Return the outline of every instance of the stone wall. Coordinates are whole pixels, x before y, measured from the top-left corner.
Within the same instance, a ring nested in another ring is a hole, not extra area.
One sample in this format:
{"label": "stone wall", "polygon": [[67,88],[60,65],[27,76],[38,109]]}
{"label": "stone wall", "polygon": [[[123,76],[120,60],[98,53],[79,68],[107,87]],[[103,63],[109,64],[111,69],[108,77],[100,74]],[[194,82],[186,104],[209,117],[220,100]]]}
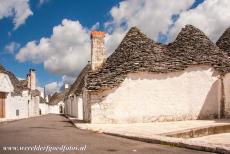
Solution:
{"label": "stone wall", "polygon": [[[210,119],[217,118],[220,110],[221,92],[221,81],[219,78],[219,73],[212,68],[207,66],[192,66],[183,71],[168,73],[135,73],[129,74],[122,84],[118,88],[97,93],[91,93],[89,96],[92,106],[90,115],[92,123],[125,123],[142,122],[165,121],[179,120],[200,119]],[[88,104],[84,100],[84,105]]]}
{"label": "stone wall", "polygon": [[91,33],[91,64],[92,70],[95,70],[100,67],[105,59],[105,53],[104,40],[105,34],[103,32],[99,32],[95,31]]}

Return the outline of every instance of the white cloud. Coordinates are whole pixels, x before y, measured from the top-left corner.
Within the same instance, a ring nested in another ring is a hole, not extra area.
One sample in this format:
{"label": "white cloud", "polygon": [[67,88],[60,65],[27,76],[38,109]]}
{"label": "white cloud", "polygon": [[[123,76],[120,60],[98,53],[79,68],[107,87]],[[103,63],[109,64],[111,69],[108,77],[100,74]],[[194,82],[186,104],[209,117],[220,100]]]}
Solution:
{"label": "white cloud", "polygon": [[61,24],[53,28],[53,33],[50,38],[41,38],[39,42],[33,41],[29,42],[22,48],[20,50],[16,57],[16,59],[22,62],[28,60],[29,60],[35,63],[44,63],[44,68],[53,73],[61,75],[65,75],[75,77],[86,64],[89,59],[90,51],[90,42],[89,31],[80,24],[79,21],[75,21],[64,19]]}
{"label": "white cloud", "polygon": [[[193,24],[205,32],[212,40],[216,40],[221,34],[230,24],[230,5],[229,0],[207,0],[194,9],[190,9],[195,0],[127,0],[121,2],[110,10],[111,19],[104,24],[105,31],[107,32],[105,39],[107,53],[112,53],[121,41],[125,34],[132,26],[136,26],[139,28],[152,39],[157,40],[160,32],[161,33],[169,36],[171,41],[176,36],[181,28],[186,24]],[[20,61],[31,61],[35,63],[43,63],[46,70],[63,76],[61,83],[69,83],[73,82],[77,75],[87,62],[90,56],[90,30],[82,26],[79,21],[75,21],[64,19],[61,24],[53,28],[53,34],[47,38],[43,37],[38,41],[30,41],[22,48],[20,50],[16,57]],[[100,26],[99,21],[89,29],[96,29]],[[172,15],[178,15],[178,19],[175,23],[172,19]],[[52,84],[52,85],[60,88],[60,83],[57,82]]]}
{"label": "white cloud", "polygon": [[[31,61],[34,63],[43,63],[46,70],[56,74],[63,75],[63,82],[72,82],[81,70],[88,62],[90,55],[90,37],[89,29],[82,27],[79,21],[75,21],[64,19],[61,24],[53,28],[53,34],[48,38],[43,37],[38,41],[30,41],[22,48],[20,50],[16,57],[20,61]],[[172,23],[171,17],[173,14],[177,14],[189,8],[193,4],[194,0],[184,0],[178,3],[178,0],[128,0],[119,3],[119,5],[112,8],[110,12],[111,18],[113,19],[105,23],[106,35],[106,47],[107,53],[113,52],[129,28],[133,26],[139,27],[142,31],[150,36],[155,40],[158,36],[158,32],[166,32],[168,28]],[[94,24],[91,29],[97,29],[100,25],[99,21],[98,23]]]}
{"label": "white cloud", "polygon": [[5,51],[10,52],[8,53],[14,54],[14,52],[20,48],[20,44],[15,42],[12,42],[8,44],[5,46]]}
{"label": "white cloud", "polygon": [[76,80],[76,76],[71,77],[73,76],[69,76],[63,75],[62,78],[62,82],[64,83],[71,84]]}
{"label": "white cloud", "polygon": [[100,27],[100,23],[98,22],[96,22],[91,28],[91,30],[96,30]]}
{"label": "white cloud", "polygon": [[174,39],[177,34],[184,25],[189,24],[191,24],[202,30],[208,36],[214,41],[216,41],[225,30],[226,28],[230,26],[230,5],[229,0],[206,0],[196,8],[195,9],[191,9],[180,14],[180,16],[175,25],[170,31],[170,35],[171,39]]}
{"label": "white cloud", "polygon": [[50,83],[45,85],[45,89],[46,95],[51,95],[55,93],[55,92],[59,92],[61,87],[62,87],[63,83],[59,82],[52,82]]}
{"label": "white cloud", "polygon": [[142,30],[146,34],[153,39],[157,40],[159,33],[167,33],[168,29],[173,23],[172,19],[171,19],[173,15],[177,15],[186,10],[189,9],[194,2],[194,0],[137,0],[127,0],[119,3],[119,5],[112,8],[110,12],[111,18],[112,16],[112,21],[106,22],[105,25],[107,31],[111,31],[112,33],[106,37],[107,42],[106,46],[107,50],[111,53],[117,46],[123,37],[127,30],[133,26],[136,26]]}
{"label": "white cloud", "polygon": [[0,20],[4,18],[11,17],[13,17],[14,29],[17,29],[20,25],[24,24],[26,19],[31,15],[33,15],[33,13],[30,8],[29,5],[29,0],[1,0],[0,3]]}
{"label": "white cloud", "polygon": [[53,82],[49,83],[45,85],[46,94],[49,95],[49,94],[51,95],[55,93],[55,92],[59,92],[64,90],[64,84],[68,84],[70,85],[75,81],[76,77],[70,77],[65,75],[63,76],[62,77],[61,81]]}
{"label": "white cloud", "polygon": [[39,0],[38,6],[39,5],[40,6],[48,2],[50,0]]}

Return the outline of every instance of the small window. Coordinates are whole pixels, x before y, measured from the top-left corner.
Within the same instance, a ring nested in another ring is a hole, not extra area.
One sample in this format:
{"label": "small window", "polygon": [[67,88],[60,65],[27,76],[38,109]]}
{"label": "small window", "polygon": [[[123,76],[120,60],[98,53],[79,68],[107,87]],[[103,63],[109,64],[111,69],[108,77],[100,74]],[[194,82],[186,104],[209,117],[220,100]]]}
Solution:
{"label": "small window", "polygon": [[19,116],[19,110],[17,108],[16,112],[16,116]]}

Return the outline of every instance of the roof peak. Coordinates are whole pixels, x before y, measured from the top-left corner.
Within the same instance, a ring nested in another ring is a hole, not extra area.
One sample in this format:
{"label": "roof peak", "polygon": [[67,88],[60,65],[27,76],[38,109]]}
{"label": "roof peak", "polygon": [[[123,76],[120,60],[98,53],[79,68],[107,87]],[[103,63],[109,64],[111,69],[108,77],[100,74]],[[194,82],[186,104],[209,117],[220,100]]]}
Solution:
{"label": "roof peak", "polygon": [[181,30],[174,41],[173,42],[169,44],[169,46],[173,46],[173,44],[178,44],[178,43],[182,45],[183,45],[183,43],[190,45],[190,43],[194,42],[192,43],[199,42],[201,44],[209,43],[207,44],[214,46],[216,45],[207,37],[205,33],[196,27],[192,25],[186,25],[185,27],[181,29]]}
{"label": "roof peak", "polygon": [[3,65],[1,63],[0,66],[0,70],[6,71],[5,70],[5,69]]}
{"label": "roof peak", "polygon": [[191,34],[186,36],[188,37],[191,36],[195,36],[200,35],[206,38],[207,39],[209,39],[203,31],[202,31],[198,28],[192,25],[185,25],[185,27],[181,29],[181,30],[178,35],[179,37],[181,33],[184,34]]}
{"label": "roof peak", "polygon": [[224,32],[221,37],[220,37],[216,43],[216,45],[226,53],[227,53],[229,57],[230,55],[230,27],[228,27]]}

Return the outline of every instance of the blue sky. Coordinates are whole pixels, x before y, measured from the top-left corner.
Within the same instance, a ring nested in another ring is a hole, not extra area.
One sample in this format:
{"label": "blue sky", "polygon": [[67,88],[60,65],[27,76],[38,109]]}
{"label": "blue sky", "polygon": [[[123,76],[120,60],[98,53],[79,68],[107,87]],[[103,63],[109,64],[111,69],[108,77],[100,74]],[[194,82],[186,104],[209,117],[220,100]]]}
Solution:
{"label": "blue sky", "polygon": [[[230,6],[228,0],[220,0],[216,1],[212,0],[172,0],[169,2],[166,0],[128,0],[124,1],[118,0],[100,0],[96,1],[88,0],[22,0],[25,8],[18,8],[14,1],[18,0],[4,0],[0,5],[7,6],[12,13],[4,14],[0,14],[0,64],[4,65],[7,69],[11,71],[18,77],[25,78],[30,67],[36,69],[39,86],[43,86],[53,82],[60,87],[66,77],[72,81],[75,79],[77,75],[88,60],[90,51],[88,51],[89,41],[88,37],[93,25],[98,30],[104,31],[108,34],[106,37],[106,49],[109,55],[117,46],[130,27],[136,26],[148,36],[153,39],[164,43],[172,41],[183,26],[187,24],[193,24],[205,32],[210,39],[216,41],[221,34],[230,24],[228,17]],[[10,51],[6,46],[13,43],[16,45]],[[21,14],[17,14],[14,9],[24,9]],[[69,36],[69,31],[72,29],[74,36]],[[21,20],[18,16],[27,15]],[[70,58],[73,53],[78,56]],[[50,51],[43,48],[49,46]],[[44,38],[46,43],[41,43]],[[77,41],[72,41],[74,37]],[[222,15],[218,12],[222,11]],[[76,27],[76,32],[73,28]],[[217,12],[219,8],[221,11]],[[69,59],[65,61],[62,59]],[[58,29],[56,32],[54,29]]]}
{"label": "blue sky", "polygon": [[[50,73],[44,69],[42,64],[34,64],[31,62],[19,62],[15,59],[15,55],[7,53],[3,50],[7,44],[13,41],[18,43],[22,46],[26,44],[29,40],[37,40],[43,37],[50,36],[52,32],[52,28],[56,25],[60,24],[63,18],[74,20],[80,20],[83,26],[90,27],[97,22],[103,22],[109,18],[108,12],[114,5],[118,4],[119,0],[102,0],[92,3],[92,0],[83,0],[79,1],[73,0],[50,0],[46,2],[40,6],[38,0],[33,0],[29,2],[30,7],[33,12],[32,16],[28,17],[25,24],[24,24],[14,31],[13,29],[12,18],[5,18],[0,21],[0,34],[1,38],[0,43],[0,63],[13,72],[17,77],[25,78],[29,68],[36,68],[38,80],[42,86],[43,85],[61,79],[61,77],[57,75]],[[11,33],[11,36],[8,34]]]}

